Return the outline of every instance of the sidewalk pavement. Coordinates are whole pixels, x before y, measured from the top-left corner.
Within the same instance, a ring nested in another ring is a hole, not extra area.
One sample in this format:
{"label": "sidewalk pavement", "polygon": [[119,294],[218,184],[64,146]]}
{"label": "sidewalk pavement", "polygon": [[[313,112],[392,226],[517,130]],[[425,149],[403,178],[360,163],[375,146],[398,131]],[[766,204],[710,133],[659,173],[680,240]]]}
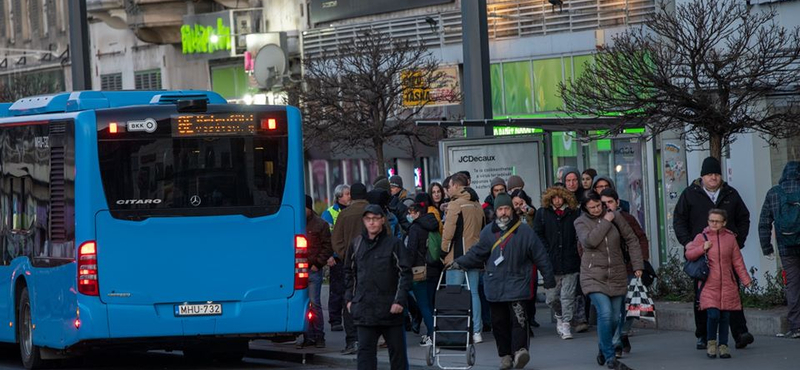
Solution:
{"label": "sidewalk pavement", "polygon": [[[800,340],[779,338],[772,336],[756,336],[756,341],[745,349],[737,350],[733,348],[733,340],[729,339],[733,359],[708,359],[703,351],[695,349],[695,339],[692,332],[636,328],[631,336],[632,352],[620,360],[631,369],[683,369],[702,368],[708,370],[754,369],[759,368],[796,370],[800,361]],[[595,329],[585,333],[576,333],[573,340],[562,340],[556,335],[555,324],[550,322],[549,309],[541,303],[537,311],[537,320],[541,325],[530,342],[531,356],[527,369],[603,369],[596,364],[597,340]],[[327,320],[327,309],[325,306],[327,348],[296,349],[294,342],[279,344],[264,340],[252,342],[249,356],[318,364],[327,364],[344,368],[356,368],[356,355],[342,355],[338,352],[345,347],[344,332],[331,332]],[[495,343],[491,333],[483,333],[484,342],[476,345],[476,370],[497,369],[499,364]],[[426,360],[427,347],[419,347],[420,336],[407,331],[408,355],[412,369],[427,369]],[[389,369],[388,350],[379,348],[378,361],[381,369]],[[449,365],[465,366],[466,358],[451,358]],[[327,302],[327,286],[323,286],[323,307]]]}

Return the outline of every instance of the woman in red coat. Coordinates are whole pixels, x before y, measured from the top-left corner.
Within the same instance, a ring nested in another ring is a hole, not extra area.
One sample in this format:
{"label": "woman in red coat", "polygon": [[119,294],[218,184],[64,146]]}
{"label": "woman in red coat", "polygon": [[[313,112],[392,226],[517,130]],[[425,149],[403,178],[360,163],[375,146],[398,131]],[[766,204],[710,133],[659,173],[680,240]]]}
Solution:
{"label": "woman in red coat", "polygon": [[[734,273],[745,286],[750,286],[751,279],[747,272],[735,235],[729,230],[725,228],[727,217],[726,211],[719,209],[713,209],[709,211],[708,226],[688,245],[685,253],[687,260],[693,261],[699,259],[703,254],[707,255],[709,267],[709,275],[702,289],[700,296],[700,309],[707,311],[708,318],[707,335],[707,355],[711,358],[716,358],[718,348],[720,358],[731,358],[728,348],[728,330],[730,311],[741,310],[741,304],[738,286]],[[719,331],[719,338],[717,342],[717,331]]]}

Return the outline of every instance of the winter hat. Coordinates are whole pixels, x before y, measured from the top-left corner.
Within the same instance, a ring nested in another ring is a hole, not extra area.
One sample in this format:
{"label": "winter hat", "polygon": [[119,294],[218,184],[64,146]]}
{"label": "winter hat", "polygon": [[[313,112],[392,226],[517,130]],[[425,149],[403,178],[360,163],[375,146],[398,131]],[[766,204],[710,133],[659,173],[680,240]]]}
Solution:
{"label": "winter hat", "polygon": [[577,170],[577,168],[569,166],[567,166],[563,168],[563,170],[561,180],[562,183],[566,183],[566,178],[568,174],[573,173],[575,174],[579,182],[580,182],[581,177],[581,173]]}
{"label": "winter hat", "polygon": [[311,196],[307,195],[305,196],[305,200],[306,208],[312,210],[313,210],[313,200]]}
{"label": "winter hat", "polygon": [[380,206],[384,208],[388,207],[390,199],[389,193],[384,190],[380,189],[374,189],[369,191],[366,196],[366,200],[371,204],[375,204]]}
{"label": "winter hat", "polygon": [[500,185],[501,185],[507,189],[505,181],[500,177],[496,177],[491,181],[490,185],[490,189],[493,189],[495,186]]}
{"label": "winter hat", "polygon": [[401,177],[397,175],[393,175],[395,176],[391,176],[389,179],[390,186],[394,186],[398,187],[403,188],[403,181]]}
{"label": "winter hat", "polygon": [[354,200],[358,200],[365,199],[367,193],[366,186],[362,183],[358,182],[351,185],[350,189],[351,193],[351,198]]}
{"label": "winter hat", "polygon": [[509,189],[524,188],[525,183],[521,177],[517,175],[513,175],[511,176],[510,176],[507,182],[508,188]]}
{"label": "winter hat", "polygon": [[722,173],[721,169],[721,165],[718,159],[711,157],[707,157],[703,162],[701,172],[701,177],[710,174],[721,174]]}
{"label": "winter hat", "polygon": [[382,178],[374,183],[374,188],[376,189],[380,189],[385,191],[389,191],[390,187],[389,180],[385,178]]}
{"label": "winter hat", "polygon": [[610,187],[611,189],[615,189],[616,190],[615,184],[611,178],[605,176],[599,175],[595,177],[592,183],[592,188],[590,189],[594,189],[599,181],[606,181]]}
{"label": "winter hat", "polygon": [[512,208],[513,210],[513,205],[511,197],[507,194],[505,193],[502,193],[498,194],[494,201],[494,209],[495,211],[499,208],[503,206],[508,206]]}
{"label": "winter hat", "polygon": [[416,194],[414,199],[414,203],[426,208],[432,204],[431,198],[430,197],[427,193],[421,192]]}

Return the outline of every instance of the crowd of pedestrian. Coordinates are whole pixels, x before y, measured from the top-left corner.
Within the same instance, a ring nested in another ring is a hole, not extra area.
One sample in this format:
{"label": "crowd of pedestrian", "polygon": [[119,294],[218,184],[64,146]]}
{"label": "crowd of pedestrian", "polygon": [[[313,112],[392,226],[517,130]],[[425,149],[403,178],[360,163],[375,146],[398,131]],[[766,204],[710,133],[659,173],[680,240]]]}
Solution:
{"label": "crowd of pedestrian", "polygon": [[[399,176],[377,178],[369,192],[363,183],[336,186],[334,204],[316,217],[307,198],[307,224],[310,268],[309,291],[313,319],[297,347],[325,347],[320,291],[324,266],[329,268],[330,286],[328,321],[332,331],[345,331],[346,345],[341,354],[357,354],[358,369],[375,369],[377,348],[388,347],[392,369],[407,369],[406,331],[420,335],[420,346],[432,346],[435,292],[441,280],[449,285],[469,283],[472,305],[472,343],[479,344],[488,330],[494,335],[501,369],[524,368],[529,360],[529,340],[538,324],[534,319],[538,286],[541,274],[547,304],[555,315],[557,335],[565,341],[589,329],[590,307],[596,312],[598,364],[616,369],[619,358],[631,352],[630,330],[633,319],[627,317],[624,302],[629,285],[636,279],[653,280],[648,237],[619,194],[612,179],[588,168],[582,172],[569,167],[560,169],[559,181],[542,192],[538,210],[524,189],[525,181],[518,175],[492,179],[489,193],[481,203],[467,171],[459,172],[410,195]],[[695,325],[696,348],[706,350],[709,357],[729,358],[728,325],[737,349],[753,343],[739,299],[739,284],[751,284],[739,249],[745,246],[751,215],[737,191],[721,179],[721,163],[711,156],[703,162],[701,177],[684,190],[674,210],[673,225],[678,241],[684,246],[687,261],[706,257],[710,272],[706,280],[696,280]],[[769,191],[759,221],[759,234],[764,255],[773,256],[772,227],[777,231],[778,250],[788,279],[787,294],[791,330],[784,336],[800,339],[800,162],[789,162],[778,185]]]}

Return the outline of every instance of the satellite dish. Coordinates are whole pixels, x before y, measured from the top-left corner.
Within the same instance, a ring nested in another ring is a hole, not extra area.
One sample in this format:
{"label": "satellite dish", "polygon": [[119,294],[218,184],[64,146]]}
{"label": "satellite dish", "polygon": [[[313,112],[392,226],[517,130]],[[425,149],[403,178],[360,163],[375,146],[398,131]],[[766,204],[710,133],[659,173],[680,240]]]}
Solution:
{"label": "satellite dish", "polygon": [[269,89],[277,83],[286,71],[287,63],[286,54],[278,45],[272,44],[268,44],[259,49],[255,59],[254,72],[254,76],[256,81],[261,88]]}

